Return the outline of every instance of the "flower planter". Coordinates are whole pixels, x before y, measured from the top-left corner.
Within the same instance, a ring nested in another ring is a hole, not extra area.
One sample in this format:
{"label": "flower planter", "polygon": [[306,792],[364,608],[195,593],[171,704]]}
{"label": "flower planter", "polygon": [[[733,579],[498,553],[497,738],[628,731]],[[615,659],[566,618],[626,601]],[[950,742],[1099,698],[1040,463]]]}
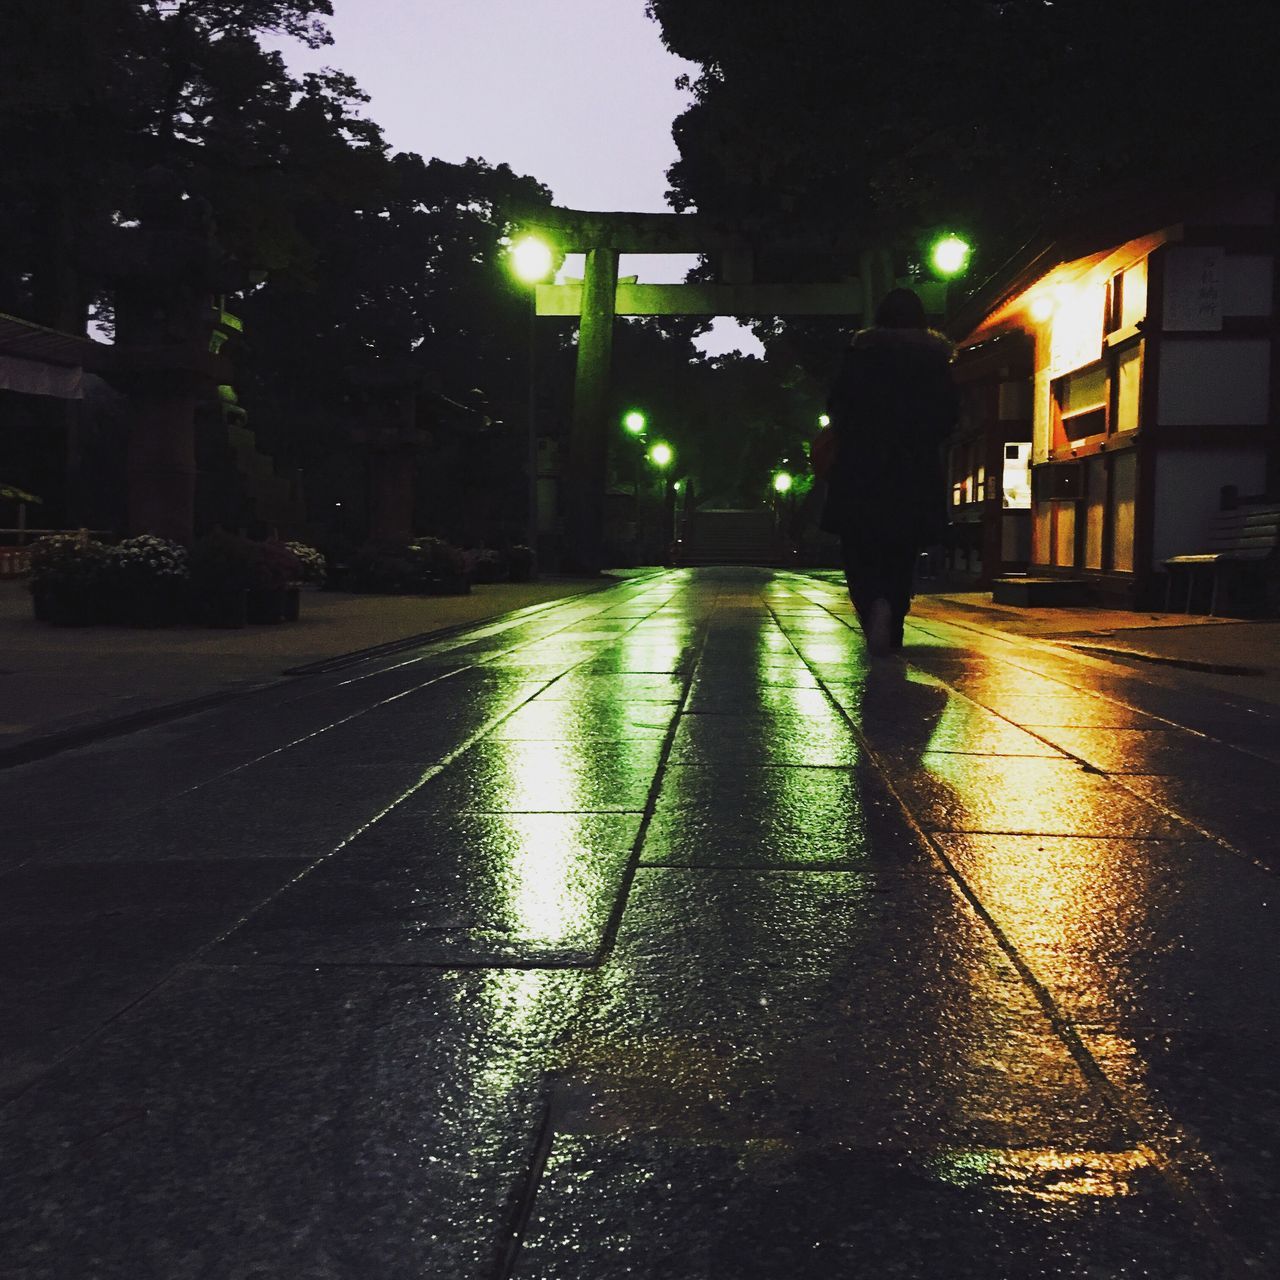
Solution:
{"label": "flower planter", "polygon": [[267,625],[278,624],[284,621],[286,591],[282,588],[257,588],[248,590],[246,604],[246,616],[249,623],[257,625]]}
{"label": "flower planter", "polygon": [[161,586],[148,588],[139,587],[123,592],[115,602],[118,620],[127,626],[145,628],[156,628],[174,625],[180,618],[180,601],[177,591]]}
{"label": "flower planter", "polygon": [[212,628],[227,629],[238,629],[246,626],[247,616],[247,592],[233,589],[211,593],[203,599],[203,612],[206,625]]}
{"label": "flower planter", "polygon": [[93,625],[97,620],[94,600],[87,594],[54,591],[47,594],[45,600],[45,620],[54,625],[79,627]]}

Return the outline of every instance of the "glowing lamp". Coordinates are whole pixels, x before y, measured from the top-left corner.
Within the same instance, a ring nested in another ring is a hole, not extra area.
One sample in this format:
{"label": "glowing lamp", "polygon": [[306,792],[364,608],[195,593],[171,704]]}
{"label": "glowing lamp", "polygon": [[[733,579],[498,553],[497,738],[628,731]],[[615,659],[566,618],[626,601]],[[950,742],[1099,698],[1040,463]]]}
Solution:
{"label": "glowing lamp", "polygon": [[827,413],[823,413],[818,416],[818,423],[821,428],[825,428],[829,426],[831,421],[830,417]]}
{"label": "glowing lamp", "polygon": [[656,466],[660,468],[667,468],[674,459],[674,452],[670,445],[663,442],[657,442],[649,452],[649,459]]}
{"label": "glowing lamp", "polygon": [[773,479],[773,488],[779,494],[785,494],[792,488],[793,482],[793,478],[788,472],[778,472]]}
{"label": "glowing lamp", "polygon": [[934,243],[931,250],[930,259],[935,272],[943,278],[950,278],[963,272],[967,266],[972,247],[965,240],[954,234],[948,234]]}
{"label": "glowing lamp", "polygon": [[625,414],[623,420],[624,429],[632,435],[642,435],[647,427],[647,419],[643,413],[633,409]]}
{"label": "glowing lamp", "polygon": [[511,246],[510,259],[514,273],[523,282],[532,284],[543,280],[552,273],[553,257],[551,248],[543,241],[534,236],[526,236]]}
{"label": "glowing lamp", "polygon": [[1033,300],[1030,307],[1030,313],[1033,320],[1041,323],[1047,321],[1052,315],[1055,309],[1055,301],[1052,295],[1043,294]]}

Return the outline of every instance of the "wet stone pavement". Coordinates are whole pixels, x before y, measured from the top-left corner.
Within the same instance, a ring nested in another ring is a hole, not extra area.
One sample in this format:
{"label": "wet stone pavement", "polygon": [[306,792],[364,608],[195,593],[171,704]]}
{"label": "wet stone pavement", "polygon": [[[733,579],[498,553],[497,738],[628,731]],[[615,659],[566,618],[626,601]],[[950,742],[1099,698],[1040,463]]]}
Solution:
{"label": "wet stone pavement", "polygon": [[7,1278],[607,1280],[612,1277],[1191,1278],[1280,1275],[1280,931],[1276,907],[1277,715],[1101,661],[933,622],[909,626],[904,659],[869,663],[846,602],[830,584],[771,570],[699,570],[650,578],[0,774],[7,830],[0,848],[0,1272]]}

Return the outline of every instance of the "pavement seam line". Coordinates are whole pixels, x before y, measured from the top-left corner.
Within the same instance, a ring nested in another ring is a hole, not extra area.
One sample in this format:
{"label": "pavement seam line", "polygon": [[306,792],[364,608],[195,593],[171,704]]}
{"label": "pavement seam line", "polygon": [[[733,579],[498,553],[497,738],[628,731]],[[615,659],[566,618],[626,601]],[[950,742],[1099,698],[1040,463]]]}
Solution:
{"label": "pavement seam line", "polygon": [[682,689],[664,739],[633,846],[613,908],[606,923],[596,955],[595,967],[602,965],[612,954],[635,877],[641,864],[643,847],[658,801],[681,718],[688,703],[690,692],[704,653],[710,626],[709,621],[700,625],[695,660],[682,678]]}
{"label": "pavement seam line", "polygon": [[[956,892],[969,904],[1036,1000],[1052,1029],[1119,1125],[1165,1182],[1177,1202],[1183,1205],[1211,1242],[1225,1268],[1238,1280],[1257,1276],[1250,1259],[1218,1221],[1183,1170],[1174,1152],[1178,1148],[1195,1152],[1204,1168],[1217,1168],[1167,1111],[1168,1133],[1151,1135],[1121,1089],[1111,1081],[1076,1030],[1073,1020],[1064,1013],[947,854],[920,825],[853,718],[828,689],[825,680],[815,671],[823,692],[848,725],[877,774],[899,808],[916,841],[941,863]],[[804,656],[788,632],[782,629],[799,656]],[[770,607],[770,612],[781,629],[782,623]]]}
{"label": "pavement seam line", "polygon": [[[35,762],[69,751],[191,716],[235,700],[288,687],[296,680],[326,673],[313,669],[317,664],[283,670],[278,677],[221,690],[52,733],[0,748],[0,770]],[[324,663],[342,661],[342,667],[355,666],[404,649],[432,643],[433,637],[448,637],[454,633],[505,620],[513,613],[519,616],[521,609],[451,626],[390,643],[393,649],[378,646],[320,661]],[[604,584],[558,599],[527,607],[534,612],[545,611],[581,598],[630,586],[634,583],[647,583],[662,576],[662,570],[642,577]],[[510,625],[516,625],[524,619],[516,617]]]}
{"label": "pavement seam line", "polygon": [[[314,859],[293,877],[241,915],[237,921],[191,952],[144,990],[120,1006],[108,1017],[55,1057],[48,1066],[30,1079],[16,1092],[0,1101],[0,1112],[5,1111],[55,1070],[95,1041],[127,1014],[186,973],[205,966],[204,957],[262,910],[320,866],[328,861],[434,778],[493,729],[588,659],[584,658],[542,685],[525,699],[492,718],[484,727],[465,739],[462,745],[431,766],[419,781],[372,818],[351,832],[327,852]],[[548,636],[539,636],[528,643],[541,643]],[[517,645],[504,652],[516,652],[521,646]],[[641,617],[626,633],[639,625]]]}
{"label": "pavement seam line", "polygon": [[1131,661],[1213,674],[1253,677],[1263,677],[1268,673],[1265,668],[1249,667],[1236,664],[1211,662],[1206,660],[1178,658],[1146,651],[1064,639],[1058,642],[1064,647],[1088,654],[1098,654]]}
{"label": "pavement seam line", "polygon": [[[1037,730],[1056,726],[1035,726],[1019,724],[995,709],[985,705],[964,691],[946,682],[923,666],[913,668],[933,680],[944,683],[952,696],[958,696],[1040,741],[1065,757],[1074,760],[1084,768],[1114,781],[1120,776],[1102,769],[1047,738]],[[1109,704],[1133,712],[1183,733],[1272,766],[1277,763],[1274,759],[1208,733],[1124,702],[1107,694],[1089,694]],[[1220,844],[1229,851],[1274,873],[1273,869],[1256,862],[1250,855],[1238,849],[1225,838],[1204,829],[1191,820],[1173,811],[1160,806],[1121,783],[1116,783],[1131,793],[1166,815],[1190,827],[1205,838]],[[961,629],[970,630],[1011,642],[1025,638],[959,623],[951,624],[944,621],[942,625],[954,625]],[[1014,668],[1060,683],[1065,683],[1032,667],[1026,667],[1013,663]],[[946,637],[930,631],[918,623],[912,625],[944,641]],[[1064,685],[1071,694],[1078,692],[1074,686]],[[814,676],[820,678],[818,672],[814,671]]]}
{"label": "pavement seam line", "polygon": [[[1133,666],[1091,657],[1083,648],[1063,640],[1049,641],[1032,636],[1025,636],[981,626],[971,622],[948,618],[939,618],[926,615],[914,625],[920,626],[924,622],[930,622],[936,625],[970,631],[1011,646],[1021,642],[1052,657],[1072,657],[1090,666],[1105,670],[1120,667],[1127,672],[1136,670]],[[1213,741],[1220,741],[1208,734],[1177,723],[1157,714],[1129,706],[1105,695],[1101,695],[1105,700],[1141,713],[1145,716],[1203,736]],[[1220,698],[1236,709],[1256,712],[1256,704],[1241,700],[1226,691],[1219,691]],[[1147,681],[1153,688],[1166,689],[1174,686],[1154,681]],[[1255,754],[1244,748],[1234,747],[1246,754]],[[1033,672],[1035,668],[1019,668]],[[1224,741],[1223,745],[1235,746]],[[1132,656],[1129,650],[1125,656]],[[1150,664],[1164,666],[1170,664]],[[938,635],[937,631],[928,634]],[[944,640],[945,636],[937,637]]]}
{"label": "pavement seam line", "polygon": [[639,581],[647,581],[657,573],[640,578],[586,585],[570,595],[467,622],[458,623],[345,653],[287,669],[282,674],[291,676],[323,675],[421,645],[440,641],[487,624],[515,625],[561,604]]}
{"label": "pavement seam line", "polygon": [[[636,874],[641,864],[641,852],[657,802],[680,720],[705,648],[710,626],[709,619],[700,626],[695,659],[682,678],[682,691],[664,739],[630,856],[592,963],[581,967],[588,970],[600,968],[612,954]],[[554,1144],[558,1095],[555,1074],[550,1073],[542,1123],[531,1158],[530,1167],[505,1238],[500,1246],[494,1280],[513,1280],[519,1257],[537,1201],[546,1164]]]}
{"label": "pavement seam line", "polygon": [[[170,797],[170,801],[195,792],[215,782],[228,778],[245,769],[291,749],[398,700],[466,671],[484,669],[486,664],[465,664],[436,675],[421,683],[363,707],[322,727],[262,754],[200,781],[175,793]],[[333,688],[344,688],[357,683],[362,679],[371,678],[412,665],[421,659],[412,659],[407,662],[376,670],[365,676],[337,683]],[[497,652],[496,657],[505,657],[536,641],[526,641]],[[576,596],[565,601],[547,602],[549,607],[575,600]],[[538,640],[554,636],[559,631],[553,631]],[[289,682],[281,681],[270,687],[280,687]],[[575,624],[571,622],[557,630],[564,630]],[[312,690],[317,694],[323,690]],[[605,586],[602,590],[613,589]],[[482,624],[491,620],[482,620]]]}
{"label": "pavement seam line", "polygon": [[543,1101],[542,1111],[529,1162],[505,1234],[500,1240],[493,1274],[495,1280],[512,1280],[541,1188],[542,1179],[555,1140],[557,1107],[556,1084],[553,1076],[548,1082],[548,1092]]}
{"label": "pavement seam line", "polygon": [[[223,941],[269,904],[335,856],[437,777],[523,707],[538,697],[589,659],[583,658],[540,685],[534,692],[490,719],[480,728],[464,739],[462,743],[429,766],[418,781],[373,817],[307,866],[278,890],[253,908],[239,921],[204,947],[192,960]],[[541,643],[558,632],[553,631],[548,635],[539,637],[529,643]],[[518,645],[502,652],[513,653],[525,646]]]}

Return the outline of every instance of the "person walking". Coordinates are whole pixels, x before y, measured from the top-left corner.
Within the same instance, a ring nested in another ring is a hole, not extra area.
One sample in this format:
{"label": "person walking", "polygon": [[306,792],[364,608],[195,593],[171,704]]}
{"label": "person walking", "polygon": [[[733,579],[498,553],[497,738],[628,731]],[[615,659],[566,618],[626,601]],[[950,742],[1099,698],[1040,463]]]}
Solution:
{"label": "person walking", "polygon": [[872,656],[883,656],[902,645],[904,620],[911,606],[915,563],[923,548],[940,539],[947,523],[942,445],[958,417],[958,398],[951,371],[952,347],[946,336],[929,329],[921,299],[911,290],[898,288],[888,293],[876,311],[874,325],[855,334],[830,395],[828,413],[836,444],[820,528],[840,536],[848,590]]}

